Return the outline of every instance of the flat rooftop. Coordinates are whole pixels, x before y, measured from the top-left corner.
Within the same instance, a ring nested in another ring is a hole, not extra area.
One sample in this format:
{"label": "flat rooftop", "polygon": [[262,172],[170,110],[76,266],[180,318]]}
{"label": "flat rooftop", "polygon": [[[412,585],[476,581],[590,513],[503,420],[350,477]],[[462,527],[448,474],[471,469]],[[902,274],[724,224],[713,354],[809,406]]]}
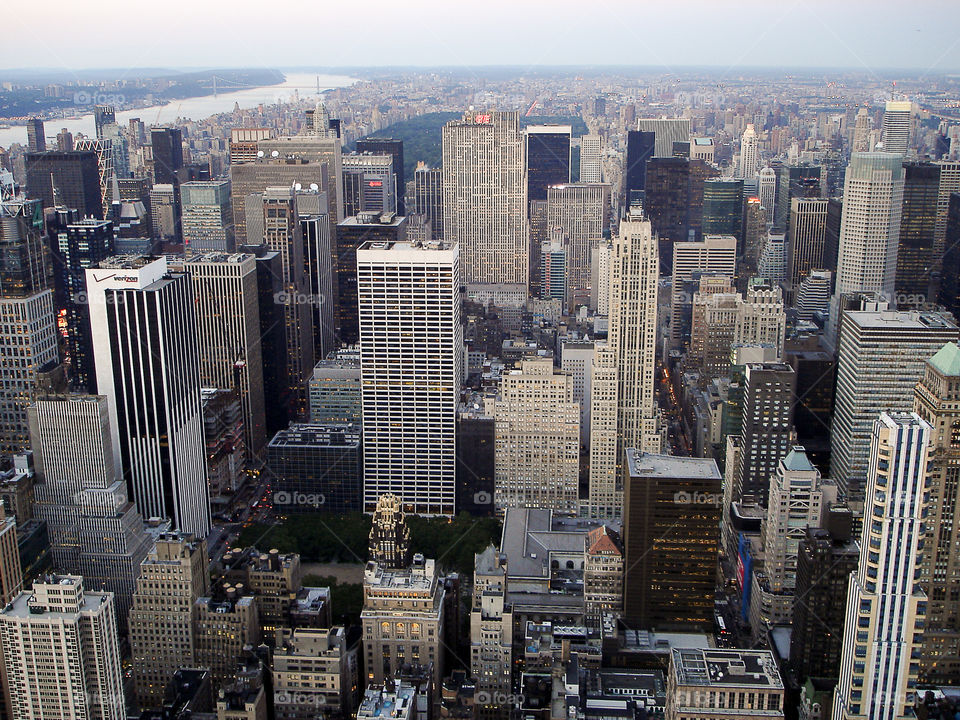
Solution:
{"label": "flat rooftop", "polygon": [[783,689],[783,684],[773,653],[767,650],[716,649],[699,648],[697,649],[683,648],[672,650],[672,664],[677,680],[677,685],[752,687],[762,689]]}
{"label": "flat rooftop", "polygon": [[361,439],[361,430],[359,425],[332,423],[302,423],[291,425],[288,429],[279,431],[269,442],[269,447],[311,446],[328,447],[350,447],[359,446]]}
{"label": "flat rooftop", "polygon": [[696,458],[646,453],[629,447],[626,451],[629,472],[632,477],[646,476],[651,477],[703,479],[713,479],[720,480],[721,476],[715,460],[708,458]]}
{"label": "flat rooftop", "polygon": [[942,314],[930,312],[910,311],[846,311],[845,316],[845,321],[851,321],[862,327],[895,330],[956,329],[957,325],[948,317]]}

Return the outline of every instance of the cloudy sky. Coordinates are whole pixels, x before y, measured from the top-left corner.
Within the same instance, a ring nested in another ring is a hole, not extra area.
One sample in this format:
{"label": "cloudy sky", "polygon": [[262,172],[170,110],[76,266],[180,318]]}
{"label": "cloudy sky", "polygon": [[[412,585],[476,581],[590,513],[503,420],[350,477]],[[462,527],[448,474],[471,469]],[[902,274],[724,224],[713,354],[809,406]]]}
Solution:
{"label": "cloudy sky", "polygon": [[41,0],[39,9],[19,3],[1,14],[4,40],[0,48],[1,68],[41,67],[45,68],[251,66],[278,67],[303,66],[624,64],[678,67],[687,65],[738,66],[825,66],[869,69],[914,68],[924,72],[960,71],[960,2],[953,0],[560,0],[326,0],[265,2],[258,0],[173,0],[131,4],[130,0]]}

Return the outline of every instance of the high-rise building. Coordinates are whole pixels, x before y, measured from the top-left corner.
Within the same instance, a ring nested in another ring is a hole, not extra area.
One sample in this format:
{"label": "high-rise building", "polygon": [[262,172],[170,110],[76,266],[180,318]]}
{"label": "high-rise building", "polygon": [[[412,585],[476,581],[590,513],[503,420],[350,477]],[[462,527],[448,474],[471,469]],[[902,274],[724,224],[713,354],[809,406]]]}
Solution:
{"label": "high-rise building", "polygon": [[117,256],[86,272],[98,392],[108,396],[110,425],[114,435],[115,464],[127,470],[128,493],[144,518],[169,517],[177,529],[205,537],[211,525],[201,410],[196,321],[193,313],[194,297],[188,276],[169,272],[165,257]]}
{"label": "high-rise building", "polygon": [[143,561],[129,617],[129,640],[131,648],[133,677],[138,703],[143,708],[157,708],[162,706],[166,687],[178,669],[197,667],[195,632],[197,613],[196,603],[199,598],[208,595],[210,584],[206,543],[188,535],[166,533],[159,536],[154,548]]}
{"label": "high-rise building", "polygon": [[298,214],[304,247],[304,259],[307,269],[307,282],[309,293],[305,299],[312,310],[314,354],[316,358],[326,357],[338,347],[335,335],[334,236],[335,228],[331,227],[329,207],[326,193],[312,190],[306,191],[297,191]]}
{"label": "high-rise building", "polygon": [[859,564],[849,583],[840,675],[833,702],[833,720],[871,719],[890,720],[912,716],[920,665],[919,658],[928,599],[920,580],[921,547],[928,504],[931,427],[914,413],[880,413],[872,427],[865,503],[870,521],[864,520]]}
{"label": "high-rise building", "polygon": [[412,558],[410,547],[410,534],[400,497],[389,493],[380,496],[372,516],[368,547],[368,557],[382,568],[392,570],[404,570],[409,568]]}
{"label": "high-rise building", "polygon": [[713,603],[721,510],[721,475],[714,460],[651,454],[628,448],[625,452],[626,466],[624,470],[624,515],[623,519],[626,574],[625,578],[624,615],[632,627],[665,631],[697,632],[711,629],[713,624]]}
{"label": "high-rise building", "polygon": [[180,178],[178,172],[184,165],[182,141],[182,133],[179,128],[171,127],[153,127],[151,131],[151,139],[153,162],[153,172],[154,184],[169,184],[178,185]]}
{"label": "high-rise building", "polygon": [[597,347],[591,384],[591,427],[589,505],[591,514],[601,517],[619,516],[623,505],[622,466],[625,448],[632,447],[645,452],[660,452],[661,440],[654,387],[656,368],[657,298],[659,274],[658,247],[649,221],[635,210],[621,225],[614,241],[611,261],[609,330],[607,344]]}
{"label": "high-rise building", "polygon": [[497,698],[510,693],[513,661],[513,607],[507,600],[508,578],[505,563],[506,556],[500,553],[492,543],[481,553],[475,555],[474,574],[474,588],[470,621],[470,672],[477,680],[477,690],[485,694],[488,699],[481,711],[494,712],[499,704]]}
{"label": "high-rise building", "polygon": [[[890,297],[894,295],[904,182],[904,173],[901,156],[884,152],[854,154],[846,171],[838,252],[836,287],[836,295],[864,292],[882,293]],[[839,309],[836,299],[831,312],[831,333],[836,338]]]}
{"label": "high-rise building", "polygon": [[905,412],[912,409],[912,396],[915,385],[922,378],[925,362],[947,343],[958,341],[958,328],[949,316],[935,313],[872,311],[843,313],[839,338],[835,407],[831,431],[831,475],[851,502],[862,500],[870,457],[870,443],[874,420],[880,412]]}
{"label": "high-rise building", "polygon": [[580,139],[579,182],[594,183],[599,183],[603,181],[602,162],[602,140],[600,134],[584,134]]}
{"label": "high-rise building", "polygon": [[390,138],[368,137],[357,141],[356,149],[358,153],[371,153],[377,155],[389,155],[392,160],[392,170],[394,177],[394,185],[396,189],[396,202],[395,211],[400,215],[406,215],[404,197],[406,190],[406,179],[404,161],[403,144],[402,140]]}
{"label": "high-rise building", "polygon": [[547,190],[547,232],[552,232],[554,228],[562,228],[568,240],[567,302],[571,308],[589,301],[591,277],[591,249],[596,246],[609,231],[610,187],[604,184],[591,184],[583,182],[550,186]]}
{"label": "high-rise building", "polygon": [[912,122],[912,103],[908,101],[892,101],[886,101],[882,124],[881,135],[884,152],[890,153],[905,154],[909,148]]}
{"label": "high-rise building", "polygon": [[866,107],[859,107],[855,120],[851,150],[857,153],[870,151],[870,134],[872,127],[871,117]]}
{"label": "high-rise building", "polygon": [[57,330],[49,263],[43,239],[43,215],[40,203],[35,200],[12,199],[0,202],[0,317],[3,323],[0,338],[0,452],[11,453],[26,449],[28,443],[27,407],[35,395],[38,378],[55,368],[58,362]]}
{"label": "high-rise building", "polygon": [[940,169],[939,180],[937,215],[935,230],[934,255],[938,258],[942,257],[946,249],[945,238],[951,198],[951,194],[960,192],[960,161],[941,161],[937,163]]}
{"label": "high-rise building", "polygon": [[957,497],[957,481],[960,474],[960,438],[956,429],[960,420],[960,348],[952,342],[945,345],[927,361],[923,375],[915,390],[914,412],[932,427],[930,455],[931,465],[928,513],[926,517],[921,569],[924,591],[927,597],[927,615],[923,635],[923,650],[921,654],[921,674],[927,682],[950,684],[960,681],[960,629],[953,620],[960,611],[960,531],[953,518]]}
{"label": "high-rise building", "polygon": [[947,220],[945,226],[945,251],[942,256],[942,267],[937,300],[947,308],[956,317],[960,316],[960,192],[953,192],[950,197]]}
{"label": "high-rise building", "polygon": [[233,214],[229,179],[214,181],[192,181],[181,184],[182,231],[184,244],[187,251],[199,252],[210,251],[233,252],[234,248]]}
{"label": "high-rise building", "polygon": [[456,458],[455,447],[457,405],[463,369],[462,329],[460,319],[460,260],[457,246],[444,243],[425,244],[418,247],[403,242],[387,243],[366,243],[357,250],[359,317],[363,389],[364,508],[372,511],[380,494],[395,493],[419,515],[454,515]]}
{"label": "high-rise building", "polygon": [[570,374],[573,379],[573,400],[580,406],[580,438],[581,446],[589,447],[590,435],[590,422],[592,365],[595,352],[595,342],[588,340],[581,341],[570,339],[562,341],[561,347],[561,370]]}
{"label": "high-rise building", "polygon": [[435,561],[417,554],[408,569],[392,570],[373,562],[367,564],[364,574],[364,607],[362,613],[364,665],[368,684],[381,684],[395,676],[404,664],[432,665],[434,687],[439,687],[444,674],[444,656],[442,642],[445,630],[444,585],[437,572]]}
{"label": "high-rise building", "polygon": [[195,643],[195,654],[197,666],[209,669],[214,689],[218,691],[223,688],[233,679],[245,646],[258,646],[261,641],[261,629],[256,598],[241,586],[224,585],[223,592],[214,597],[201,597],[196,600]]}
{"label": "high-rise building", "polygon": [[62,206],[77,209],[83,217],[104,218],[104,208],[101,195],[100,177],[96,153],[89,151],[67,151],[51,151],[25,154],[26,188],[27,197],[41,200],[41,208]]}
{"label": "high-rise building", "polygon": [[777,471],[781,459],[787,456],[794,439],[793,417],[796,381],[796,374],[791,366],[780,362],[748,363],[745,368],[745,384],[741,431],[743,454],[742,461],[738,468],[734,490],[734,501],[748,501],[767,506],[770,479]]}
{"label": "high-rise building", "polygon": [[[301,413],[306,410],[306,384],[314,365],[314,354],[313,313],[308,298],[309,290],[301,228],[298,213],[295,191],[289,187],[267,187],[260,197],[263,227],[263,242],[269,249],[279,253],[282,265],[283,297],[274,299],[284,307],[284,329],[287,352],[287,382],[290,393]],[[248,205],[248,209],[252,214],[255,210]]]}
{"label": "high-rise building", "polygon": [[105,125],[116,123],[116,117],[115,108],[110,105],[94,105],[94,112],[95,133],[97,138],[102,138]]}
{"label": "high-rise building", "polygon": [[803,280],[810,272],[824,267],[824,244],[829,200],[817,198],[802,198],[796,197],[791,200],[791,207],[788,226],[789,247],[787,279],[794,292]]}
{"label": "high-rise building", "polygon": [[263,357],[260,346],[260,320],[257,292],[256,257],[246,253],[229,254],[211,252],[187,257],[182,268],[191,277],[198,336],[199,376],[201,387],[238,390],[243,411],[244,443],[250,461],[259,458],[266,441]]}
{"label": "high-rise building", "polygon": [[571,125],[530,125],[523,130],[524,135],[527,179],[527,201],[547,201],[547,190],[550,186],[564,184],[570,182],[571,136]]}
{"label": "high-rise building", "polygon": [[126,716],[114,599],[111,593],[86,591],[81,577],[64,575],[49,575],[34,583],[31,591],[21,593],[0,612],[0,640],[9,692],[11,720],[28,720],[32,718],[98,718],[102,720],[123,720]]}
{"label": "high-rise building", "polygon": [[826,528],[810,527],[804,529],[798,546],[795,601],[793,614],[789,664],[801,683],[810,677],[835,678],[839,675],[846,610],[846,596],[850,574],[856,570],[859,557],[859,546],[851,537],[852,518],[848,508],[840,507],[826,510]]}
{"label": "high-rise building", "polygon": [[702,228],[703,234],[733,235],[742,241],[743,197],[743,181],[728,179],[709,179],[704,181]]}
{"label": "high-rise building", "polygon": [[44,123],[43,119],[38,117],[30,117],[27,121],[27,151],[32,153],[37,152],[46,152],[46,141]]}
{"label": "high-rise building", "polygon": [[431,169],[422,162],[419,162],[414,173],[415,193],[415,212],[426,217],[429,221],[431,229],[431,240],[441,240],[444,236],[443,183],[442,169],[437,168]]}
{"label": "high-rise building", "polygon": [[180,226],[179,222],[180,210],[177,198],[177,190],[173,184],[154,184],[149,191],[150,218],[151,222],[152,238],[161,243],[176,245],[178,242]]}
{"label": "high-rise building", "polygon": [[309,395],[310,421],[314,423],[334,423],[359,425],[362,421],[362,392],[361,373],[359,359],[337,356],[316,363],[308,390]]}
{"label": "high-rise building", "polygon": [[918,161],[904,163],[904,178],[895,285],[897,306],[901,308],[918,307],[927,302],[937,262],[935,251],[937,219],[938,215],[941,165],[934,163]]}
{"label": "high-rise building", "polygon": [[814,313],[818,312],[826,314],[829,310],[832,281],[832,273],[827,270],[811,270],[801,281],[796,291],[794,303],[798,319],[804,321],[812,321]]}
{"label": "high-rise building", "polygon": [[[23,579],[20,556],[18,545],[17,528],[18,519],[12,515],[7,515],[2,503],[0,503],[0,601],[4,606],[13,600],[23,589]],[[2,673],[0,673],[0,693],[2,689]]]}
{"label": "high-rise building", "polygon": [[364,212],[377,213],[396,213],[398,193],[402,193],[402,188],[397,188],[393,157],[387,154],[351,153],[342,156],[343,198],[344,215],[348,217]]}
{"label": "high-rise building", "polygon": [[512,284],[527,285],[529,252],[526,225],[527,202],[523,158],[523,145],[517,112],[469,112],[462,119],[448,122],[442,131],[443,178],[443,236],[446,241],[459,247],[464,284]]}
{"label": "high-rise building", "polygon": [[671,341],[682,342],[685,338],[689,339],[692,298],[684,292],[684,285],[691,281],[697,273],[705,275],[723,275],[733,279],[736,271],[737,240],[732,236],[711,236],[706,237],[700,242],[683,242],[674,244],[673,251],[671,294]]}
{"label": "high-rise building", "polygon": [[788,278],[788,253],[786,236],[782,233],[769,233],[763,245],[759,258],[756,274],[774,286],[779,287],[785,283]]}
{"label": "high-rise building", "polygon": [[565,309],[567,304],[570,244],[567,237],[562,228],[556,227],[550,233],[550,239],[542,242],[539,262],[540,280],[539,297],[546,299],[557,299]]}
{"label": "high-rise building", "polygon": [[759,162],[759,139],[753,123],[748,123],[745,130],[742,135],[740,149],[739,170],[738,177],[744,179],[751,179],[756,175]]}
{"label": "high-rise building", "polygon": [[623,198],[629,205],[643,198],[646,184],[647,161],[654,156],[656,136],[655,132],[634,130],[629,130],[627,134],[626,166],[624,170],[624,183]]}
{"label": "high-rise building", "polygon": [[107,139],[99,139],[83,138],[76,141],[74,151],[89,151],[95,154],[97,161],[99,186],[100,190],[100,199],[103,210],[102,217],[108,217],[112,201],[112,189],[114,177],[114,171],[113,162],[114,154],[111,141]]}
{"label": "high-rise building", "polygon": [[272,654],[272,670],[275,713],[280,718],[310,717],[314,715],[349,717],[355,710],[359,685],[356,649],[349,648],[346,629],[340,625],[324,629],[306,628],[281,629],[277,639],[277,646]]}
{"label": "high-rise building", "polygon": [[815,198],[822,196],[821,166],[806,164],[793,164],[791,165],[779,165],[776,169],[777,179],[773,225],[773,229],[778,232],[786,232],[788,225],[791,202],[794,197]]}
{"label": "high-rise building", "polygon": [[690,135],[690,120],[686,118],[640,118],[637,122],[637,130],[644,132],[653,132],[655,137],[654,158],[668,158],[673,157],[673,143],[689,141]]}
{"label": "high-rise building", "polygon": [[776,190],[777,180],[776,172],[770,167],[765,167],[759,171],[758,180],[758,197],[764,210],[765,221],[768,226],[772,225],[774,220]]}
{"label": "high-rise building", "polygon": [[552,359],[522,361],[520,368],[503,375],[498,399],[487,401],[487,408],[495,416],[496,428],[495,469],[496,473],[494,502],[497,508],[516,507],[548,508],[560,513],[575,515],[578,509],[580,428],[580,409],[573,399],[573,377],[565,373],[555,374]]}
{"label": "high-rise building", "polygon": [[104,396],[70,395],[40,399],[29,407],[30,436],[37,482],[35,489],[35,515],[46,521],[53,563],[57,571],[82,576],[87,586],[113,592],[120,625],[124,631],[141,563],[149,549],[150,540],[145,531],[142,517],[128,497],[121,468],[117,466],[107,400]]}

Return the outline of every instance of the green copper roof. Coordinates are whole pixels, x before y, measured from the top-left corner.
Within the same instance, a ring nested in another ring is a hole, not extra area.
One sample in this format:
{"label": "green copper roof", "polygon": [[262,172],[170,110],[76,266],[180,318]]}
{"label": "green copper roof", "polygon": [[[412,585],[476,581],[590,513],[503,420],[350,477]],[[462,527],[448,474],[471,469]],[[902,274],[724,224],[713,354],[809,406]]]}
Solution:
{"label": "green copper roof", "polygon": [[946,376],[960,376],[960,348],[955,343],[951,342],[944,345],[929,361],[939,372]]}
{"label": "green copper roof", "polygon": [[814,471],[815,469],[807,456],[805,449],[801,446],[794,446],[783,460],[784,466],[787,471],[798,471],[805,472]]}

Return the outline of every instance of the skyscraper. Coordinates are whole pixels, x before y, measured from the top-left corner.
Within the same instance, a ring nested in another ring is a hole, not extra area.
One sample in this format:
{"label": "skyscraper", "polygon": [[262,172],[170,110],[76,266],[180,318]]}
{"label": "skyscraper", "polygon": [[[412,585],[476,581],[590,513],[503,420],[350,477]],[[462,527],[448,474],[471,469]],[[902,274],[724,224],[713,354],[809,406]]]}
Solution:
{"label": "skyscraper", "polygon": [[184,166],[181,129],[174,127],[153,127],[151,131],[151,142],[153,154],[153,172],[154,184],[172,184],[176,186],[180,179],[178,171]]}
{"label": "skyscraper", "polygon": [[114,600],[112,593],[86,591],[80,576],[52,575],[34,583],[32,591],[21,593],[0,612],[0,644],[9,688],[16,688],[10,694],[12,720],[28,720],[32,718],[98,718],[102,720],[122,720],[126,717]]}
{"label": "skyscraper", "polygon": [[776,189],[777,180],[775,171],[769,167],[765,167],[759,171],[758,182],[758,196],[765,213],[765,221],[768,226],[772,224],[774,220]]}
{"label": "skyscraper", "polygon": [[602,163],[601,158],[602,144],[601,135],[591,133],[580,137],[580,153],[579,182],[596,183],[602,182]]}
{"label": "skyscraper", "polygon": [[932,427],[930,457],[931,462],[929,511],[926,520],[921,568],[924,591],[927,597],[927,613],[921,657],[921,675],[929,682],[953,684],[960,680],[960,629],[952,620],[960,611],[960,597],[957,592],[960,581],[960,529],[954,520],[954,509],[957,499],[957,482],[960,475],[960,438],[956,430],[960,421],[960,348],[952,342],[945,345],[927,361],[923,375],[915,390],[914,412]]}
{"label": "skyscraper", "polygon": [[517,112],[469,112],[462,119],[448,122],[442,131],[444,240],[459,247],[464,284],[509,284],[527,286],[529,257],[525,217],[527,210],[526,183],[524,176],[522,137]]}
{"label": "skyscraper", "polygon": [[488,401],[486,408],[495,416],[496,430],[495,467],[496,472],[494,501],[497,508],[516,507],[548,508],[560,513],[575,515],[578,510],[580,415],[579,405],[573,401],[573,377],[565,373],[555,373],[552,360],[524,360],[519,369],[504,374],[496,401]]}
{"label": "skyscraper", "polygon": [[694,632],[712,628],[716,559],[719,547],[719,525],[721,513],[721,475],[714,460],[651,454],[628,448],[625,453],[624,538],[626,575],[625,579],[624,614],[631,627],[650,630]]}
{"label": "skyscraper", "polygon": [[396,186],[396,177],[394,172],[393,157],[389,155],[351,153],[342,156],[343,198],[344,216],[351,216],[362,212],[381,213],[392,213],[397,211],[398,193],[403,191]]}
{"label": "skyscraper", "polygon": [[456,416],[463,359],[460,314],[460,267],[458,246],[439,242],[417,246],[402,242],[364,244],[357,252],[357,263],[363,391],[364,507],[372,511],[380,495],[389,492],[396,494],[419,515],[453,515],[455,510]]}
{"label": "skyscraper", "polygon": [[898,243],[895,287],[898,307],[920,306],[927,301],[938,259],[935,252],[937,219],[938,215],[941,164],[917,161],[904,163],[904,176],[902,206]]}
{"label": "skyscraper", "polygon": [[856,115],[852,143],[852,152],[858,153],[870,151],[870,133],[872,125],[869,113],[867,107],[860,107]]}
{"label": "skyscraper", "polygon": [[621,472],[625,449],[631,447],[646,452],[660,452],[661,440],[654,388],[656,368],[655,353],[657,325],[657,293],[659,274],[658,249],[649,220],[643,218],[638,208],[620,224],[619,232],[614,241],[611,261],[609,331],[607,345],[597,347],[591,384],[592,394],[589,499],[590,512],[599,517],[614,517],[620,514],[623,503]]}
{"label": "skyscraper", "polygon": [[168,272],[166,258],[119,256],[102,262],[98,268],[86,271],[98,391],[108,397],[116,465],[128,469],[128,492],[144,518],[170,517],[175,528],[204,537],[210,528],[210,510],[200,404],[197,335],[192,287],[186,275]]}
{"label": "skyscraper", "polygon": [[378,155],[389,155],[392,160],[392,170],[394,177],[394,185],[396,189],[396,212],[401,215],[406,215],[406,211],[404,199],[406,192],[406,181],[403,146],[402,140],[391,138],[368,137],[357,141],[356,149],[358,153],[372,153]]}
{"label": "skyscraper", "polygon": [[213,251],[230,252],[234,251],[234,221],[229,180],[217,180],[215,181],[193,181],[184,183],[180,186],[182,217],[182,233],[185,250],[195,252]]}
{"label": "skyscraper", "polygon": [[668,158],[673,157],[673,142],[688,142],[690,135],[690,120],[686,118],[642,118],[637,120],[637,130],[645,132],[655,132],[655,145],[653,158]]}
{"label": "skyscraper", "polygon": [[527,179],[527,201],[542,201],[547,199],[547,190],[550,186],[568,183],[570,179],[571,135],[571,125],[530,125],[523,130],[524,135]]}
{"label": "skyscraper", "polygon": [[743,196],[743,181],[728,179],[709,179],[704,182],[702,228],[703,234],[732,235],[742,242]]}
{"label": "skyscraper", "polygon": [[149,549],[150,538],[145,531],[142,517],[128,497],[121,467],[117,466],[107,400],[104,396],[69,395],[40,399],[29,407],[30,435],[37,481],[35,514],[46,521],[54,567],[59,571],[82,576],[87,586],[113,592],[120,626],[124,630],[141,563]]}
{"label": "skyscraper", "polygon": [[444,238],[443,211],[443,183],[442,170],[438,168],[431,169],[420,161],[414,173],[415,191],[415,213],[426,216],[431,226],[431,239],[440,240]]}
{"label": "skyscraper", "polygon": [[908,101],[887,101],[883,118],[881,139],[883,143],[883,150],[888,153],[905,154],[909,148],[912,117],[912,103]]}
{"label": "skyscraper", "polygon": [[46,143],[44,123],[43,119],[38,117],[32,117],[27,119],[27,151],[32,153],[35,152],[46,152]]}
{"label": "skyscraper", "polygon": [[555,228],[562,228],[568,239],[567,303],[572,308],[589,301],[591,277],[591,249],[601,241],[605,232],[609,235],[609,223],[610,187],[604,184],[575,183],[552,186],[547,189],[547,227],[551,231]]}
{"label": "skyscraper", "polygon": [[738,177],[745,179],[752,179],[756,174],[759,161],[759,138],[752,123],[748,123],[744,132],[741,137],[739,171]]}
{"label": "skyscraper", "polygon": [[787,278],[794,293],[805,277],[813,270],[823,268],[825,236],[828,204],[829,200],[817,198],[792,198],[788,230],[789,246]]}
{"label": "skyscraper", "polygon": [[25,154],[26,193],[29,198],[40,199],[42,208],[60,205],[78,210],[82,217],[104,218],[104,210],[101,193],[100,176],[96,153],[89,151],[51,151]]}
{"label": "skyscraper", "polygon": [[673,255],[671,291],[671,340],[677,343],[690,336],[690,310],[692,306],[692,299],[684,291],[685,284],[691,281],[698,272],[707,275],[723,275],[733,279],[736,269],[737,242],[735,237],[710,235],[701,242],[686,242],[673,244]]}
{"label": "skyscraper", "polygon": [[13,199],[0,202],[0,316],[3,320],[3,331],[0,335],[0,452],[18,452],[26,448],[28,442],[27,421],[27,406],[33,399],[40,374],[51,370],[58,364],[57,331],[53,300],[53,291],[50,287],[50,268],[43,239],[43,214],[40,202],[35,200]]}
{"label": "skyscraper", "polygon": [[[5,605],[15,598],[23,588],[23,580],[17,533],[17,518],[12,515],[8,515],[0,503],[0,603]],[[0,692],[3,692],[2,681],[2,673],[0,673]]]}
{"label": "skyscraper", "polygon": [[920,581],[921,542],[928,505],[926,496],[930,482],[928,465],[932,428],[914,413],[882,413],[872,426],[865,508],[869,508],[869,522],[864,522],[858,569],[850,578],[840,674],[833,705],[833,720],[865,718],[872,720],[891,720],[912,716],[920,665],[918,659],[928,599]]}
{"label": "skyscraper", "polygon": [[624,200],[629,204],[640,200],[643,196],[646,184],[647,162],[654,155],[656,134],[648,131],[629,130],[627,134],[626,166],[624,170]]}
{"label": "skyscraper", "polygon": [[74,151],[89,151],[95,154],[97,161],[99,186],[100,190],[100,200],[103,210],[101,217],[109,217],[109,211],[112,201],[112,188],[115,175],[113,163],[114,155],[111,141],[107,139],[100,139],[82,138],[75,143]]}
{"label": "skyscraper", "polygon": [[392,494],[383,494],[378,500],[372,516],[368,547],[368,555],[371,560],[377,562],[382,568],[390,570],[405,570],[410,566],[412,558],[410,548],[410,533],[400,498]]}
{"label": "skyscraper", "polygon": [[851,502],[862,501],[870,458],[870,440],[874,421],[880,412],[906,412],[912,408],[912,393],[923,372],[925,362],[947,343],[958,341],[958,329],[949,316],[936,313],[849,311],[843,315],[839,340],[835,405],[831,433],[831,475]]}
{"label": "skyscraper", "polygon": [[260,345],[260,319],[257,294],[256,259],[252,254],[233,254],[206,253],[186,258],[183,268],[192,280],[198,336],[199,366],[199,380],[203,387],[238,390],[243,412],[245,444],[249,461],[259,458],[266,442],[263,360]]}

